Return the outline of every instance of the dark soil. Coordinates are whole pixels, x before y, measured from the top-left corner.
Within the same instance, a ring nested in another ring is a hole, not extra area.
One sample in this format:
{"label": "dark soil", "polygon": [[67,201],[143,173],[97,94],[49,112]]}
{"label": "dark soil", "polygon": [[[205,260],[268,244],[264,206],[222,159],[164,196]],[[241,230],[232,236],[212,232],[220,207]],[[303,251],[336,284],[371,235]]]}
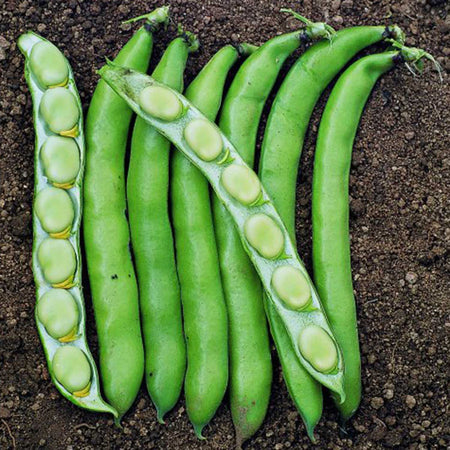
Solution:
{"label": "dark soil", "polygon": [[[445,0],[391,1],[347,0],[282,2],[278,1],[172,0],[173,22],[180,22],[200,36],[202,51],[190,60],[186,76],[188,82],[215,51],[230,41],[260,43],[276,34],[295,28],[296,22],[277,12],[281,6],[290,6],[314,20],[326,20],[337,28],[360,24],[390,23],[399,23],[407,33],[409,44],[422,47],[436,55],[444,68],[444,84],[440,84],[437,74],[430,70],[416,79],[403,67],[388,74],[377,85],[367,107],[355,145],[351,181],[351,223],[353,266],[362,352],[363,401],[361,407],[345,432],[338,426],[336,412],[328,399],[322,420],[317,429],[318,449],[379,448],[425,449],[446,448],[449,444],[448,381],[450,265],[449,258],[450,225],[449,216],[450,157],[448,140],[450,99],[448,86],[450,21]],[[120,21],[154,9],[154,2],[122,0],[82,1],[3,0],[0,10],[0,115],[1,157],[0,228],[0,448],[97,449],[124,449],[139,448],[228,449],[234,446],[234,433],[227,404],[222,405],[212,423],[206,429],[207,441],[197,441],[187,418],[182,400],[167,417],[167,425],[157,424],[155,411],[144,388],[123,422],[123,429],[116,428],[108,416],[82,411],[60,396],[51,383],[34,322],[34,287],[30,264],[32,237],[30,220],[33,182],[33,131],[30,96],[23,77],[23,60],[14,41],[28,28],[37,31],[60,46],[71,60],[85,108],[97,81],[95,70],[102,65],[104,56],[114,56],[131,35],[134,28]],[[274,353],[275,369],[272,398],[266,422],[246,447],[254,449],[311,448],[300,418],[288,395]],[[313,148],[323,101],[316,110],[304,153],[298,187],[299,199],[297,221],[300,252],[310,266],[310,194]],[[158,57],[174,34],[174,27],[157,36],[155,53]],[[96,354],[95,330],[88,297],[90,343]]]}

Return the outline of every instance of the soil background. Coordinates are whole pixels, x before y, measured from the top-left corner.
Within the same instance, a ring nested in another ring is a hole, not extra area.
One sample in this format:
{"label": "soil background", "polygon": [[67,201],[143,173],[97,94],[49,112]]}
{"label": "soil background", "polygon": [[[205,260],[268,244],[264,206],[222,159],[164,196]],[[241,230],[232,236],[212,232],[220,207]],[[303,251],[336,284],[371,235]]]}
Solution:
{"label": "soil background", "polygon": [[[337,413],[327,398],[322,420],[316,430],[319,449],[353,448],[358,449],[386,448],[419,449],[449,448],[448,380],[450,264],[448,259],[450,234],[449,213],[450,160],[448,135],[450,100],[448,81],[450,46],[448,4],[441,0],[395,1],[381,0],[285,1],[252,0],[226,1],[171,1],[173,23],[167,32],[157,34],[152,67],[173,35],[178,21],[199,35],[202,50],[189,61],[185,82],[189,82],[205,62],[225,43],[247,41],[260,44],[274,35],[294,29],[299,24],[279,11],[281,6],[291,7],[314,20],[326,20],[335,27],[369,24],[398,23],[408,35],[407,43],[427,49],[437,57],[444,69],[442,84],[435,71],[428,69],[421,77],[413,77],[404,66],[389,73],[377,84],[367,106],[355,144],[350,182],[352,254],[362,353],[363,400],[360,409],[345,431],[337,425]],[[167,425],[160,425],[144,387],[123,422],[123,429],[115,428],[110,417],[81,410],[63,398],[52,385],[34,323],[34,284],[30,265],[32,240],[31,216],[34,140],[30,97],[23,75],[23,60],[14,42],[23,31],[33,29],[60,46],[71,61],[85,110],[97,81],[96,71],[103,63],[105,55],[113,58],[138,26],[121,25],[121,21],[152,10],[157,2],[136,0],[70,1],[2,0],[0,10],[0,140],[1,144],[0,217],[0,448],[97,449],[226,449],[234,447],[234,433],[226,401],[206,430],[207,441],[198,441],[187,418],[183,399],[167,417]],[[276,354],[273,350],[274,378],[271,402],[265,423],[245,448],[292,449],[313,448],[305,434],[303,424],[285,388]],[[313,151],[318,123],[326,94],[316,109],[303,154],[298,182],[297,232],[300,252],[311,270],[310,195]],[[92,311],[88,294],[88,330],[92,351],[98,354]]]}

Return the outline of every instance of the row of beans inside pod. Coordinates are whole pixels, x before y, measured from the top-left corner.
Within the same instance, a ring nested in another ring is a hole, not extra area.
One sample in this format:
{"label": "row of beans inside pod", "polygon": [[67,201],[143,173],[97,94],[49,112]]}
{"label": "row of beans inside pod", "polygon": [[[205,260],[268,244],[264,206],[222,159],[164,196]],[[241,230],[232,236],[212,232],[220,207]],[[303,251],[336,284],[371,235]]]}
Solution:
{"label": "row of beans inside pod", "polygon": [[44,283],[38,290],[44,293],[39,297],[36,310],[37,319],[44,327],[50,339],[54,340],[56,347],[51,363],[54,375],[60,384],[75,397],[82,397],[89,395],[92,375],[92,369],[84,351],[77,346],[76,342],[80,337],[80,307],[75,297],[80,288],[74,281],[77,268],[77,238],[79,223],[80,190],[74,187],[81,167],[80,150],[75,138],[79,135],[80,105],[75,95],[70,88],[69,78],[70,73],[67,61],[59,49],[49,42],[42,41],[33,45],[29,57],[29,70],[39,90],[40,101],[37,120],[41,126],[41,136],[44,140],[39,150],[39,165],[42,177],[36,185],[34,204],[35,224],[35,237],[38,241],[37,259]]}
{"label": "row of beans inside pod", "polygon": [[[246,241],[261,257],[275,262],[272,268],[271,285],[276,294],[286,307],[293,310],[306,312],[312,310],[312,298],[310,285],[302,271],[286,262],[284,253],[285,239],[283,232],[276,220],[265,213],[257,211],[248,217],[244,224],[243,231]],[[223,167],[220,177],[221,185],[230,196],[244,207],[256,208],[264,203],[261,184],[259,179],[252,169],[233,160],[224,146],[222,138],[217,128],[207,120],[196,117],[187,123],[183,131],[183,137],[190,149],[204,162],[214,162]],[[326,330],[316,324],[310,324],[303,329],[297,339],[298,348],[305,359],[319,372],[330,373],[336,369],[338,362],[338,353],[334,342]],[[148,114],[162,121],[173,121],[182,117],[185,111],[182,102],[174,92],[162,86],[150,85],[142,90],[139,97],[139,107]]]}

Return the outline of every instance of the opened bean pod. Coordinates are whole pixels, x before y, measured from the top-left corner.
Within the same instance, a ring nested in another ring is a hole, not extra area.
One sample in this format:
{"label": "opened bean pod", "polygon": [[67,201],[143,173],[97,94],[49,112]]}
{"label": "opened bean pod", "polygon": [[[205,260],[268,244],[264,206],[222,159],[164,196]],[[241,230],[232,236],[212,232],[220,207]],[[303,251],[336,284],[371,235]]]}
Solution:
{"label": "opened bean pod", "polygon": [[[261,187],[261,203],[254,206],[244,205],[231,195],[221,181],[223,170],[228,165],[234,163],[248,167],[226,136],[183,96],[159,83],[152,78],[132,70],[109,63],[99,71],[103,79],[142,117],[170,140],[202,171],[233,218],[242,241],[259,274],[268,295],[283,321],[299,360],[313,377],[339,395],[343,401],[345,397],[342,386],[343,378],[343,360],[314,287],[280,218],[265,190]],[[276,267],[288,264],[302,273],[309,287],[312,299],[309,307],[299,311],[282,300],[283,292],[277,292],[277,284],[271,281]],[[142,99],[141,94],[144,89],[151,85],[166,89],[165,95],[174,103],[178,103],[184,114],[171,121],[162,120],[148,113],[141,105]],[[318,354],[307,352],[304,343],[310,339],[308,333],[305,339],[300,339],[311,324],[322,329],[321,339],[322,343],[317,349]],[[189,134],[190,126],[193,121],[202,133]],[[272,242],[263,242],[266,238]],[[216,159],[211,159],[214,153]],[[210,137],[206,139],[201,135]]]}
{"label": "opened bean pod", "polygon": [[[251,437],[262,424],[268,407],[272,380],[272,369],[270,347],[263,300],[264,294],[258,275],[244,249],[231,217],[219,199],[215,195],[212,202],[220,265],[229,319],[230,341],[232,347],[230,357],[230,400],[232,416],[237,438],[239,443]],[[332,30],[324,24],[315,24],[301,16],[297,16],[306,26],[298,30],[273,37],[256,50],[242,65],[236,74],[225,97],[219,121],[220,129],[239,151],[244,161],[252,168],[254,161],[258,128],[263,109],[284,63],[289,56],[305,42],[329,36]],[[239,195],[237,188],[244,182],[254,185],[254,189],[244,190],[244,195],[236,199],[247,205],[257,201],[258,186],[251,175],[246,176],[240,165],[233,165],[223,178],[229,193],[234,196]],[[250,225],[249,232],[254,228]]]}
{"label": "opened bean pod", "polygon": [[33,248],[33,269],[37,290],[36,322],[46,356],[50,374],[57,388],[64,396],[77,405],[95,411],[108,412],[117,417],[117,411],[101,399],[98,372],[86,341],[84,300],[82,295],[79,238],[79,229],[81,217],[81,191],[84,160],[84,142],[80,100],[75,85],[72,72],[67,60],[58,48],[38,35],[29,32],[19,37],[18,46],[26,58],[25,76],[33,98],[33,112],[36,136],[35,163],[35,192],[33,216],[34,235]]}

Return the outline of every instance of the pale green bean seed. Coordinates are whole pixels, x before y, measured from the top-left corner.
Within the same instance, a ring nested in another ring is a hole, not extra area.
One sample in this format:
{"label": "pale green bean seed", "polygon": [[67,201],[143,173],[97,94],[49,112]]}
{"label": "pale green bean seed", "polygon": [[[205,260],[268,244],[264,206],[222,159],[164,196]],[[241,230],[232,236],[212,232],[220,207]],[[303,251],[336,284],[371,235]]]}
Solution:
{"label": "pale green bean seed", "polygon": [[253,215],[247,219],[244,225],[244,233],[246,238],[252,247],[262,256],[269,259],[275,259],[282,253],[284,246],[284,238],[281,229],[273,219],[267,215],[262,213],[258,213]]}
{"label": "pale green bean seed", "polygon": [[72,286],[73,277],[76,267],[76,257],[74,249],[72,245],[68,240],[63,239],[45,238],[39,247],[38,252],[38,261],[42,269],[44,277],[53,287],[67,288]]}
{"label": "pale green bean seed", "polygon": [[53,237],[58,238],[67,238],[70,233],[71,226],[74,218],[74,207],[71,199],[68,193],[62,189],[54,187],[48,187],[41,190],[36,196],[34,205],[36,214],[41,224],[43,229]]}
{"label": "pale green bean seed", "polygon": [[184,130],[184,137],[190,147],[197,155],[200,158],[204,161],[211,161],[217,158],[222,151],[223,147],[222,139],[219,132],[213,124],[206,120],[201,118],[191,120]]}
{"label": "pale green bean seed", "polygon": [[289,265],[284,265],[276,268],[272,276],[271,282],[275,291],[282,301],[290,308],[296,310],[301,310],[308,306],[311,300],[311,291],[307,279],[300,270]]}
{"label": "pale green bean seed", "polygon": [[39,300],[37,306],[37,316],[39,320],[44,326],[50,336],[63,342],[70,342],[76,335],[79,318],[79,312],[78,307],[74,298],[67,290],[61,289],[51,289],[44,294]]}
{"label": "pale green bean seed", "polygon": [[183,107],[179,99],[167,88],[156,86],[148,86],[143,89],[139,97],[139,103],[142,109],[147,113],[157,118],[167,121],[172,121],[179,117],[182,113]]}
{"label": "pale green bean seed", "polygon": [[45,142],[41,148],[40,155],[45,175],[54,186],[64,188],[70,188],[77,176],[80,168],[80,157],[78,145],[74,139],[60,136],[50,136]]}
{"label": "pale green bean seed", "polygon": [[249,167],[237,164],[232,164],[225,168],[222,174],[221,179],[222,184],[229,194],[241,203],[245,205],[252,205],[261,197],[261,184],[256,174]]}
{"label": "pale green bean seed", "polygon": [[91,367],[83,351],[77,347],[70,345],[65,345],[57,349],[53,357],[52,364],[54,374],[56,378],[68,391],[77,396],[83,396],[87,395],[90,384],[91,376]]}
{"label": "pale green bean seed", "polygon": [[298,339],[298,343],[299,349],[305,359],[318,371],[324,373],[329,373],[336,367],[338,360],[338,356],[336,346],[333,340],[325,330],[319,326],[312,324],[303,329]]}
{"label": "pale green bean seed", "polygon": [[40,85],[45,88],[50,87],[63,86],[67,83],[69,72],[68,65],[65,58],[59,49],[49,42],[42,41],[34,45],[31,51],[29,59],[30,69]]}
{"label": "pale green bean seed", "polygon": [[57,134],[61,134],[69,136],[77,136],[76,128],[80,113],[75,96],[72,92],[65,88],[61,87],[56,88],[47,90],[43,96],[40,105],[40,113],[51,131]]}

